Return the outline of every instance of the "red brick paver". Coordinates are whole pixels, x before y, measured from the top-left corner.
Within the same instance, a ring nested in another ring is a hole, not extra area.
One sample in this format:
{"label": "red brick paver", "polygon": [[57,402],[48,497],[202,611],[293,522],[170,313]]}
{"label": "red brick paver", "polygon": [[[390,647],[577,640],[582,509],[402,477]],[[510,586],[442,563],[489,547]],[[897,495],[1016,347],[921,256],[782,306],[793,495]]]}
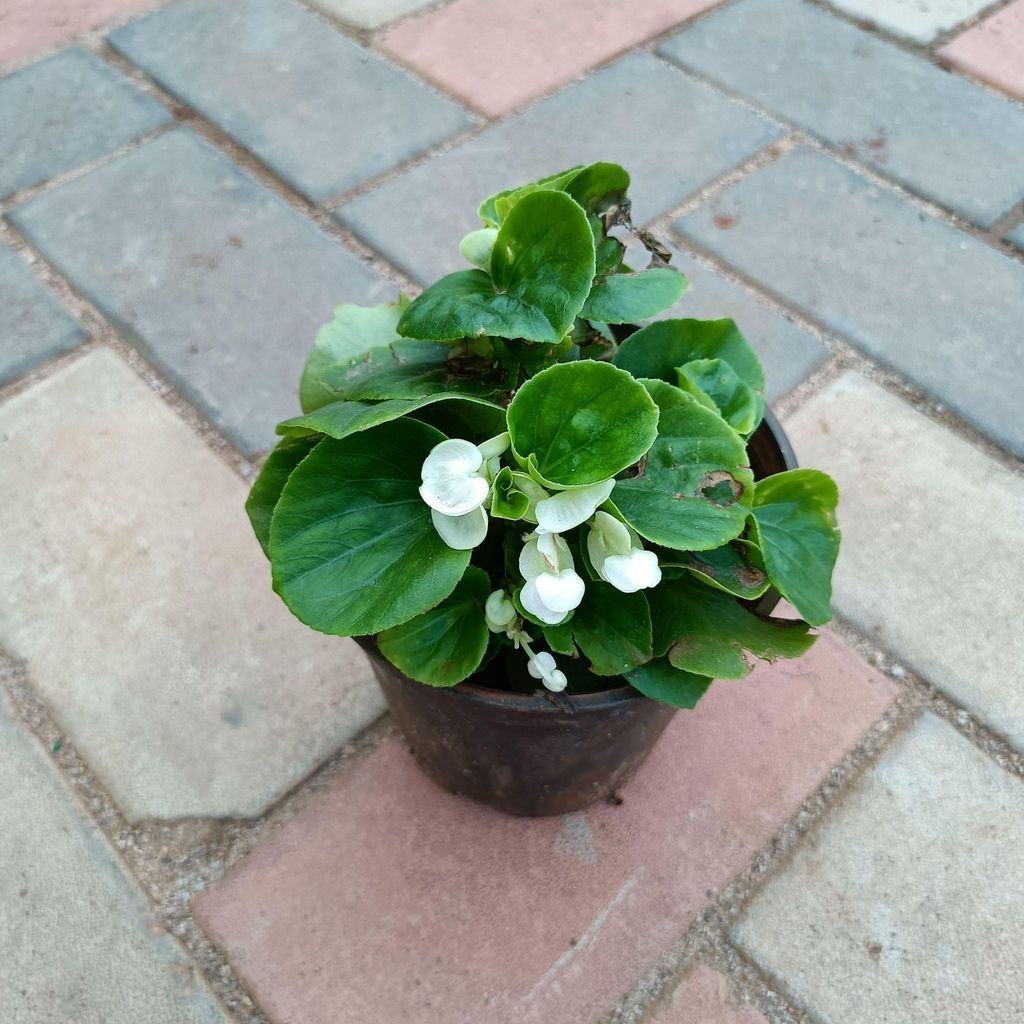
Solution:
{"label": "red brick paver", "polygon": [[710,968],[698,964],[677,988],[669,1003],[651,1018],[651,1024],[765,1024],[765,1018],[754,1009],[734,1002],[729,997],[726,979]]}
{"label": "red brick paver", "polygon": [[0,5],[0,72],[9,66],[22,63],[58,45],[65,43],[80,33],[110,21],[157,6],[162,0],[4,0]]}
{"label": "red brick paver", "polygon": [[1020,98],[1024,98],[1024,0],[1015,1],[959,36],[938,51],[938,56],[946,63]]}
{"label": "red brick paver", "polygon": [[735,876],[894,697],[893,685],[828,636],[804,660],[759,667],[744,683],[717,683],[695,713],[679,713],[650,760],[625,790],[622,806],[601,805],[565,819],[513,819],[444,792],[422,776],[399,741],[388,741],[221,882],[196,901],[199,922],[225,950],[272,1019],[289,1024],[443,1020],[448,1024],[587,1024],[610,1007],[687,927],[713,890]]}
{"label": "red brick paver", "polygon": [[715,5],[718,0],[644,0],[643,4],[622,0],[457,0],[437,10],[405,20],[379,37],[382,47],[487,115],[499,116],[569,81],[586,70]]}

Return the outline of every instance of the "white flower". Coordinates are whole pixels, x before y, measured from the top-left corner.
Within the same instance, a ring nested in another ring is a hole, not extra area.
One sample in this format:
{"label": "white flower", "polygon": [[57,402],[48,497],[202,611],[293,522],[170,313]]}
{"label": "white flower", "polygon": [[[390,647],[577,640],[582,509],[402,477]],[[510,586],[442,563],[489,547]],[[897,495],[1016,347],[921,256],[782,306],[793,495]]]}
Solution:
{"label": "white flower", "polygon": [[599,506],[607,500],[614,486],[614,480],[608,480],[597,484],[563,490],[537,503],[536,514],[539,532],[563,533],[582,524],[592,517]]}
{"label": "white flower", "polygon": [[555,533],[539,533],[528,537],[519,557],[519,568],[526,582],[520,594],[522,605],[529,613],[547,624],[558,624],[582,601],[585,589],[583,581],[576,572],[568,545]]}
{"label": "white flower", "polygon": [[642,589],[656,587],[663,577],[655,553],[643,549],[636,533],[624,524],[606,512],[596,512],[587,539],[587,549],[595,571],[604,580],[625,593],[632,593]]}
{"label": "white flower", "polygon": [[485,603],[485,617],[488,628],[493,632],[508,632],[518,617],[514,604],[504,590],[496,590],[489,595]]}
{"label": "white flower", "polygon": [[544,651],[533,654],[528,663],[528,671],[533,678],[540,679],[546,688],[555,692],[563,691],[567,685],[567,679],[564,673],[557,668],[554,658],[550,653]]}
{"label": "white flower", "polygon": [[424,461],[421,472],[422,483],[418,492],[432,511],[432,522],[447,546],[462,550],[471,549],[483,541],[487,531],[487,515],[483,506],[489,495],[491,479],[499,466],[501,453],[509,446],[509,436],[506,432],[477,446],[463,439],[448,439],[435,446]]}

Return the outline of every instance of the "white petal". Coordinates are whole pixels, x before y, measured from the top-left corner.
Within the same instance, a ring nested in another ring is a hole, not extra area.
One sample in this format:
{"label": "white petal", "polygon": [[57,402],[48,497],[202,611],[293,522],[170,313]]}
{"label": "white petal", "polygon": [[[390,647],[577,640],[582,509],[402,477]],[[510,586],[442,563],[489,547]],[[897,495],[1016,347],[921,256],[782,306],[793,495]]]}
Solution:
{"label": "white petal", "polygon": [[600,511],[595,514],[592,529],[599,533],[610,554],[628,555],[631,549],[640,545],[633,543],[633,536],[627,526],[613,516],[605,512]]}
{"label": "white petal", "polygon": [[537,538],[538,551],[548,564],[546,571],[557,572],[567,568],[573,568],[574,564],[568,543],[556,534],[538,531]]}
{"label": "white petal", "polygon": [[486,536],[488,527],[488,515],[482,507],[478,507],[463,515],[449,516],[432,509],[431,515],[433,524],[439,535],[449,547],[458,550],[471,550],[482,542]]}
{"label": "white petal", "polygon": [[482,459],[486,460],[497,457],[504,453],[508,448],[510,444],[510,435],[507,431],[489,439],[478,446]]}
{"label": "white petal", "polygon": [[554,658],[549,652],[541,651],[528,661],[528,671],[533,678],[540,679],[557,668]]}
{"label": "white petal", "polygon": [[519,556],[519,570],[525,580],[530,580],[545,572],[549,571],[550,566],[539,552],[538,544],[539,538],[534,534],[526,540]]}
{"label": "white petal", "polygon": [[543,678],[544,685],[547,689],[554,692],[560,692],[565,690],[567,685],[567,678],[561,670],[556,669]]}
{"label": "white petal", "polygon": [[536,512],[539,528],[552,533],[561,533],[580,525],[593,516],[596,510],[609,496],[614,486],[613,479],[598,484],[561,491],[542,501],[537,504]]}
{"label": "white petal", "polygon": [[604,561],[602,575],[605,579],[620,591],[626,593],[632,593],[642,589],[656,587],[663,577],[654,551],[635,550],[628,556],[614,555],[609,557]]}
{"label": "white petal", "polygon": [[435,477],[424,481],[418,490],[423,500],[430,508],[448,516],[464,515],[481,506],[490,493],[490,486],[484,478],[479,476],[460,476],[462,477],[443,478]]}
{"label": "white petal", "polygon": [[489,595],[485,603],[485,619],[489,629],[494,632],[504,632],[518,616],[514,605],[504,590],[496,590]]}
{"label": "white petal", "polygon": [[542,601],[537,592],[535,578],[527,581],[520,593],[520,600],[523,608],[533,616],[546,624],[554,625],[562,622],[567,613],[563,611],[556,611],[550,608]]}
{"label": "white petal", "polygon": [[556,575],[548,573],[538,576],[535,580],[536,591],[542,602],[553,611],[564,614],[578,607],[583,598],[585,590],[584,580],[572,569],[565,569]]}
{"label": "white petal", "polygon": [[435,478],[447,478],[472,475],[477,472],[483,464],[484,459],[478,447],[470,442],[460,439],[447,439],[434,447],[424,461],[421,472],[421,478],[425,481]]}

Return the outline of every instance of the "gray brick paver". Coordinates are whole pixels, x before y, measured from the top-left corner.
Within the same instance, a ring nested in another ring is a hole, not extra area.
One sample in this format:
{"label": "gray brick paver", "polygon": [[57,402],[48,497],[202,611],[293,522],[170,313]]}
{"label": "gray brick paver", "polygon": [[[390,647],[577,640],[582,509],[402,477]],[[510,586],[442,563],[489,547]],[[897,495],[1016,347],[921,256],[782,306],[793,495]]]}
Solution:
{"label": "gray brick paver", "polygon": [[428,7],[433,6],[436,0],[314,0],[315,5],[325,12],[350,22],[361,28],[372,29],[391,21]]}
{"label": "gray brick paver", "polygon": [[[700,319],[717,319],[725,317],[733,319],[757,352],[764,364],[766,385],[765,394],[769,402],[776,401],[789,392],[829,358],[830,352],[817,337],[773,309],[742,286],[709,269],[687,254],[673,248],[672,265],[685,274],[689,282],[686,292],[678,304],[658,318],[689,317]],[[640,268],[644,262],[633,257],[630,264]]]}
{"label": "gray brick paver", "polygon": [[578,163],[605,160],[621,162],[632,173],[635,218],[641,223],[669,210],[709,180],[735,166],[781,136],[779,129],[648,54],[630,56],[470,139],[341,207],[339,219],[423,284],[464,265],[456,247],[463,234],[479,226],[476,205],[489,194]]}
{"label": "gray brick paver", "polygon": [[62,728],[129,818],[247,817],[257,815],[372,721],[383,708],[367,662],[352,641],[313,633],[294,618],[271,589],[269,568],[244,515],[245,483],[109,349],[98,348],[0,405],[0,645],[26,663],[30,678]]}
{"label": "gray brick paver", "polygon": [[34,740],[8,718],[0,698],[0,905],[0,1018],[11,1024],[229,1024],[173,938],[155,927],[144,897],[126,875],[101,834],[86,818]]}
{"label": "gray brick paver", "polygon": [[394,288],[361,261],[192,133],[179,128],[84,176],[13,209],[9,217],[148,357],[248,455],[274,444],[273,424],[297,411],[296,386],[315,333],[339,302],[379,302],[394,297]]}
{"label": "gray brick paver", "polygon": [[834,6],[854,17],[863,19],[886,30],[920,44],[926,44],[939,34],[970,18],[991,5],[990,0],[832,0]]}
{"label": "gray brick paver", "polygon": [[34,277],[31,270],[9,249],[0,244],[0,384],[14,379],[46,360],[73,348],[83,341],[86,335],[84,330]]}
{"label": "gray brick paver", "polygon": [[1024,600],[1024,553],[1016,541],[1024,521],[1024,479],[881,388],[850,371],[788,417],[786,427],[802,462],[833,474],[840,491],[839,521],[844,537],[834,581],[834,605],[843,616],[927,680],[942,689],[1024,752],[1024,689],[1019,682],[1024,653],[1024,634],[1019,627],[1019,609]]}
{"label": "gray brick paver", "polygon": [[1010,450],[1024,455],[1024,419],[1020,415],[1022,337],[1019,325],[1024,321],[1024,265],[980,241],[917,209],[914,205],[816,151],[798,150],[757,171],[677,223],[677,228],[843,336],[871,356],[895,368]]}
{"label": "gray brick paver", "polygon": [[1019,857],[1024,844],[1024,781],[997,765],[943,720],[926,713],[865,775],[828,820],[801,842],[791,860],[756,899],[733,932],[734,938],[823,1024],[1019,1024],[1024,1014],[1024,877]]}
{"label": "gray brick paver", "polygon": [[1024,197],[1020,155],[1024,150],[1024,107],[936,67],[925,60],[800,0],[742,0],[671,38],[659,48],[667,56],[743,94],[842,149],[890,178],[985,227]]}
{"label": "gray brick paver", "polygon": [[320,18],[290,0],[181,0],[110,33],[111,44],[152,75],[159,83],[210,118],[309,198],[318,202],[357,185],[470,127],[474,120],[454,102],[431,91],[406,72],[350,40]]}
{"label": "gray brick paver", "polygon": [[105,155],[172,120],[164,107],[135,87],[96,56],[75,47],[0,79],[0,198],[41,183]]}

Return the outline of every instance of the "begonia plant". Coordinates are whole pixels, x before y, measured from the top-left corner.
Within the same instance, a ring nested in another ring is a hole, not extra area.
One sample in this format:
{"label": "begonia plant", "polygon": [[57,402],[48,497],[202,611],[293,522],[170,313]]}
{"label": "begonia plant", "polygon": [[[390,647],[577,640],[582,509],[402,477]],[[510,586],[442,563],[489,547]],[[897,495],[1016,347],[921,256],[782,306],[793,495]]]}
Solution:
{"label": "begonia plant", "polygon": [[[790,470],[754,482],[746,443],[764,416],[764,373],[759,359],[732,320],[665,319],[629,328],[674,306],[687,287],[661,243],[631,224],[627,172],[616,164],[596,162],[488,198],[478,209],[483,226],[465,237],[459,249],[470,267],[443,277],[414,300],[366,308],[343,304],[317,337],[298,386],[303,414],[279,424],[280,442],[269,455],[246,503],[254,530],[271,562],[274,588],[298,619],[323,633],[374,638],[381,654],[406,675],[434,687],[454,687],[497,658],[509,659],[508,684],[577,692],[623,685],[678,707],[693,707],[714,678],[741,679],[758,659],[799,656],[813,643],[809,629],[830,619],[830,579],[838,548],[835,484],[813,468]],[[761,617],[752,606],[772,586],[791,603],[800,619]],[[650,265],[637,271],[625,263],[630,235],[643,244]]]}

